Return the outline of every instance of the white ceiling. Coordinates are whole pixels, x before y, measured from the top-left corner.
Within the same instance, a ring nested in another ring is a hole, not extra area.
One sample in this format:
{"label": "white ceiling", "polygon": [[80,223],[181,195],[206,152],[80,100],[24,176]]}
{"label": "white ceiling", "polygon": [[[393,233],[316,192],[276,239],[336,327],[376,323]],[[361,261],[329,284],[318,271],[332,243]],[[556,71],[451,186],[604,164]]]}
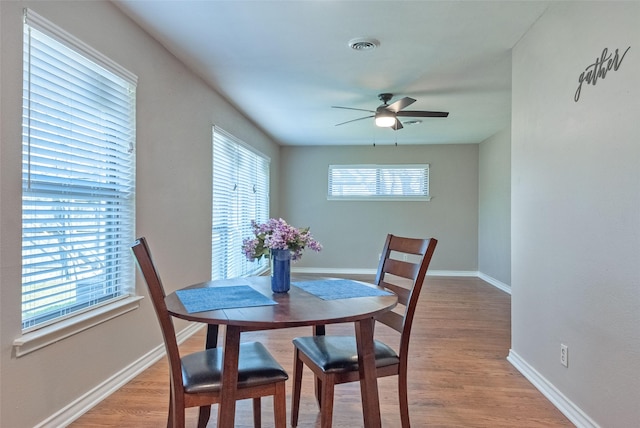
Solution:
{"label": "white ceiling", "polygon": [[[279,143],[287,145],[348,145],[395,144],[478,143],[509,125],[510,118],[511,80],[511,49],[548,6],[547,1],[406,1],[400,0],[350,1],[220,1],[114,0],[115,4]],[[333,109],[333,105],[373,110],[381,104],[376,95],[383,92],[394,93],[393,101],[407,95],[417,100],[408,110],[450,111],[449,118],[422,118],[422,124],[407,126],[398,131],[374,126],[372,118],[340,126],[334,124],[365,116],[367,112]],[[357,37],[373,37],[381,43],[374,51],[353,51],[347,43]]]}

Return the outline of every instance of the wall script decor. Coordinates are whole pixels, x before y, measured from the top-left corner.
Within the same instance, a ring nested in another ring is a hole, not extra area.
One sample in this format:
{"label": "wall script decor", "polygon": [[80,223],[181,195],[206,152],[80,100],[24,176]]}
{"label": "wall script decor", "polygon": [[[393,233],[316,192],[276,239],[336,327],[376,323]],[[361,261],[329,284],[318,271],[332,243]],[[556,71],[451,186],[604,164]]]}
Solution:
{"label": "wall script decor", "polygon": [[595,62],[585,68],[578,78],[579,84],[574,96],[574,101],[578,102],[581,93],[582,83],[584,82],[595,86],[599,78],[605,79],[607,72],[611,70],[617,71],[630,48],[629,46],[620,57],[618,49],[615,49],[614,53],[609,53],[608,49],[604,48],[600,57],[596,58]]}

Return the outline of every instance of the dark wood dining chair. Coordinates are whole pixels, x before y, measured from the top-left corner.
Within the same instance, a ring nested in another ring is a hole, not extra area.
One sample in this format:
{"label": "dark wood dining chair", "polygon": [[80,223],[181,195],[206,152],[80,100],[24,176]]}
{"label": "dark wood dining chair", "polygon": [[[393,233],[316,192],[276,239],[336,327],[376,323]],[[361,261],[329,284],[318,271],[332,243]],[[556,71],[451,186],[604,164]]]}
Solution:
{"label": "dark wood dining chair", "polygon": [[[185,424],[185,408],[199,407],[198,428],[205,428],[210,417],[211,405],[220,403],[221,370],[223,358],[222,348],[215,348],[189,354],[181,357],[178,346],[173,322],[165,303],[165,292],[158,273],[153,263],[148,245],[145,238],[139,238],[131,247],[148,287],[153,305],[162,330],[170,371],[170,400],[167,426],[173,428],[183,428]],[[240,344],[240,358],[238,366],[238,392],[237,399],[253,399],[254,427],[261,427],[261,411],[260,396],[274,396],[274,408],[275,426],[281,428],[286,427],[286,394],[285,383],[288,378],[288,374],[260,342],[245,342]]]}
{"label": "dark wood dining chair", "polygon": [[[399,352],[375,339],[375,356],[377,377],[398,375],[398,383],[401,421],[403,428],[410,427],[407,384],[408,368],[408,355],[412,322],[425,276],[437,243],[436,239],[420,239],[399,237],[389,234],[386,239],[377,272],[375,285],[398,294],[399,307],[404,309],[403,314],[393,311],[384,313],[375,319],[400,333]],[[291,418],[291,426],[297,426],[302,382],[303,364],[307,365],[316,376],[316,394],[320,408],[322,428],[332,427],[334,385],[360,380],[355,336],[326,336],[321,329],[314,336],[294,338],[293,343],[295,348]]]}

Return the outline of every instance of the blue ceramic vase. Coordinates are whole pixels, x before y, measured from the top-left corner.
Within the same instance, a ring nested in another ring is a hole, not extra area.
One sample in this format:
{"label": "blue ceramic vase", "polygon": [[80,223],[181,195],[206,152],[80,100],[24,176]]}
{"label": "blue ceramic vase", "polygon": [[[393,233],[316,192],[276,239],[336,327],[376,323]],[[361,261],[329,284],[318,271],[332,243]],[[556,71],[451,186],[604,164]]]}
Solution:
{"label": "blue ceramic vase", "polygon": [[287,249],[286,250],[276,249],[270,249],[271,275],[271,288],[274,293],[287,293],[290,288],[290,275],[291,255],[291,251]]}

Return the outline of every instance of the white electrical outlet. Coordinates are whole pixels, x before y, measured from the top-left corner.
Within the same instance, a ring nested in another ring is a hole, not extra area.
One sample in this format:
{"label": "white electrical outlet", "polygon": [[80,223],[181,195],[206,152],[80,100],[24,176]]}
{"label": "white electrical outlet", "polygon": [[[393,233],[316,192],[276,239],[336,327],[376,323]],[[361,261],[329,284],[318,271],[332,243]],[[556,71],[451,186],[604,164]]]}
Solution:
{"label": "white electrical outlet", "polygon": [[564,344],[561,344],[560,361],[563,366],[568,367],[568,346]]}

